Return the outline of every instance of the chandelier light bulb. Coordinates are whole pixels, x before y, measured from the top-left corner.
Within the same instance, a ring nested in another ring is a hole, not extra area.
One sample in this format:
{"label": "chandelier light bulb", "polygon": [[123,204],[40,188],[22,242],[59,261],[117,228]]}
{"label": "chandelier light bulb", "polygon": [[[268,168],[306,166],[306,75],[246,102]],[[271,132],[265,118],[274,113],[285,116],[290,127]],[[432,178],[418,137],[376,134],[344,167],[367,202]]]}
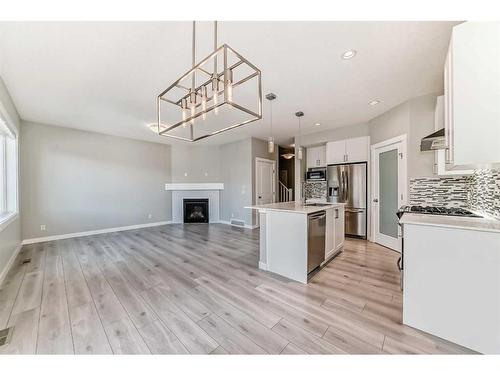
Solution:
{"label": "chandelier light bulb", "polygon": [[202,119],[205,120],[206,118],[206,113],[207,95],[207,90],[205,86],[203,86],[201,91],[202,99],[201,103],[202,111]]}
{"label": "chandelier light bulb", "polygon": [[196,92],[193,90],[191,90],[190,97],[190,103],[191,115],[192,119],[190,121],[191,125],[194,125],[194,117],[196,113]]}
{"label": "chandelier light bulb", "polygon": [[183,122],[182,126],[185,127],[186,127],[187,111],[187,101],[186,99],[182,99],[181,105],[182,109],[182,118]]}
{"label": "chandelier light bulb", "polygon": [[215,115],[218,115],[219,111],[219,108],[217,107],[218,103],[218,79],[216,76],[217,72],[215,70],[213,75],[212,82],[212,96],[213,100],[214,110]]}

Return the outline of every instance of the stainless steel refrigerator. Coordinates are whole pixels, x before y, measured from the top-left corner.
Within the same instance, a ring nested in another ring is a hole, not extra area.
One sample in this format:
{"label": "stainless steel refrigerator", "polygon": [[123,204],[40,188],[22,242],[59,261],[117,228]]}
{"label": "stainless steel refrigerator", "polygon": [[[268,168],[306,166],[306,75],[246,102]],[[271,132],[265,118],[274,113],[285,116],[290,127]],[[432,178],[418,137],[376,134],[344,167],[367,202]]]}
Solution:
{"label": "stainless steel refrigerator", "polygon": [[348,235],[366,238],[367,228],[367,162],[350,164],[330,165],[327,167],[328,197],[328,201],[335,202],[345,203],[345,234]]}

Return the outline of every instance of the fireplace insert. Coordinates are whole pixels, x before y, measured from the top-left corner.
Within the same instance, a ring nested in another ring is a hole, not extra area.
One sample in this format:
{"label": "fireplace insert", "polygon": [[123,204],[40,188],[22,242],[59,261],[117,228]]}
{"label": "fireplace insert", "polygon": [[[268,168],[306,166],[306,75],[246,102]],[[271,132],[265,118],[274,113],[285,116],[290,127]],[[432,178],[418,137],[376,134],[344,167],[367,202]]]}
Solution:
{"label": "fireplace insert", "polygon": [[183,199],[183,205],[184,223],[209,223],[209,200],[197,198],[198,199]]}

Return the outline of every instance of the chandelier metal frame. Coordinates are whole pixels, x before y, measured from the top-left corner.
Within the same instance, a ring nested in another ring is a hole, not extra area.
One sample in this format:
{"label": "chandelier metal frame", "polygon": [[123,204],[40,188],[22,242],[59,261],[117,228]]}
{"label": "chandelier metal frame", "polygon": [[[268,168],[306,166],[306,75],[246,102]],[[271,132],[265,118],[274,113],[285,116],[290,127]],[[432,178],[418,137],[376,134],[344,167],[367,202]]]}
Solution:
{"label": "chandelier metal frame", "polygon": [[[253,122],[262,118],[262,95],[261,70],[225,43],[216,49],[217,37],[217,23],[214,22],[214,51],[195,65],[195,26],[193,22],[193,44],[192,48],[193,58],[193,67],[157,96],[156,100],[157,114],[157,126],[155,130],[159,135],[178,139],[189,142],[194,142],[244,125]],[[194,120],[213,111],[217,114],[218,108],[228,105],[251,116],[243,121],[230,124],[212,132],[198,136],[194,135]],[[231,90],[253,79],[257,79],[257,111],[253,110],[235,102]],[[162,124],[162,105],[177,106],[183,115],[182,120],[170,125]],[[233,82],[233,70],[245,64],[251,73],[242,78],[238,82]],[[180,126],[189,126],[190,137],[174,135],[169,133]],[[167,95],[174,89],[182,89],[183,94],[177,99],[168,99]],[[200,85],[195,86],[195,77],[197,73],[208,76]],[[180,83],[191,75],[192,79],[192,87],[186,87]],[[214,60],[214,67],[212,73],[204,67],[210,60]],[[222,54],[222,72],[218,72],[217,57]],[[235,63],[229,66],[228,57],[231,53],[236,59]],[[183,114],[187,111],[188,101],[192,107],[188,115]],[[218,102],[218,96],[222,96],[222,100]],[[211,90],[212,96],[207,95]],[[214,95],[215,91],[219,95]]]}

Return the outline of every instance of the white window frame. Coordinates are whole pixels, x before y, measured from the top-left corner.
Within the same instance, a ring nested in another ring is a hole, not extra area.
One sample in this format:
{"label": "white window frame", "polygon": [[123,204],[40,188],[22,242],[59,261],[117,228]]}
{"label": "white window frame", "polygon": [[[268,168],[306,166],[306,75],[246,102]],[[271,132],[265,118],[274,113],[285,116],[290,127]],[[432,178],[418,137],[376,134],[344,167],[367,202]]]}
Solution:
{"label": "white window frame", "polygon": [[[0,119],[2,128],[6,128],[7,135],[0,135],[0,161],[3,165],[0,169],[0,190],[2,188],[0,206],[0,233],[12,222],[17,219],[19,212],[18,171],[19,158],[18,149],[18,133],[14,124],[1,102],[0,103]],[[9,148],[7,144],[10,140],[6,140],[8,136],[13,142],[13,148]],[[8,176],[14,176],[14,181],[9,181]],[[14,163],[10,163],[8,159],[14,157]]]}

